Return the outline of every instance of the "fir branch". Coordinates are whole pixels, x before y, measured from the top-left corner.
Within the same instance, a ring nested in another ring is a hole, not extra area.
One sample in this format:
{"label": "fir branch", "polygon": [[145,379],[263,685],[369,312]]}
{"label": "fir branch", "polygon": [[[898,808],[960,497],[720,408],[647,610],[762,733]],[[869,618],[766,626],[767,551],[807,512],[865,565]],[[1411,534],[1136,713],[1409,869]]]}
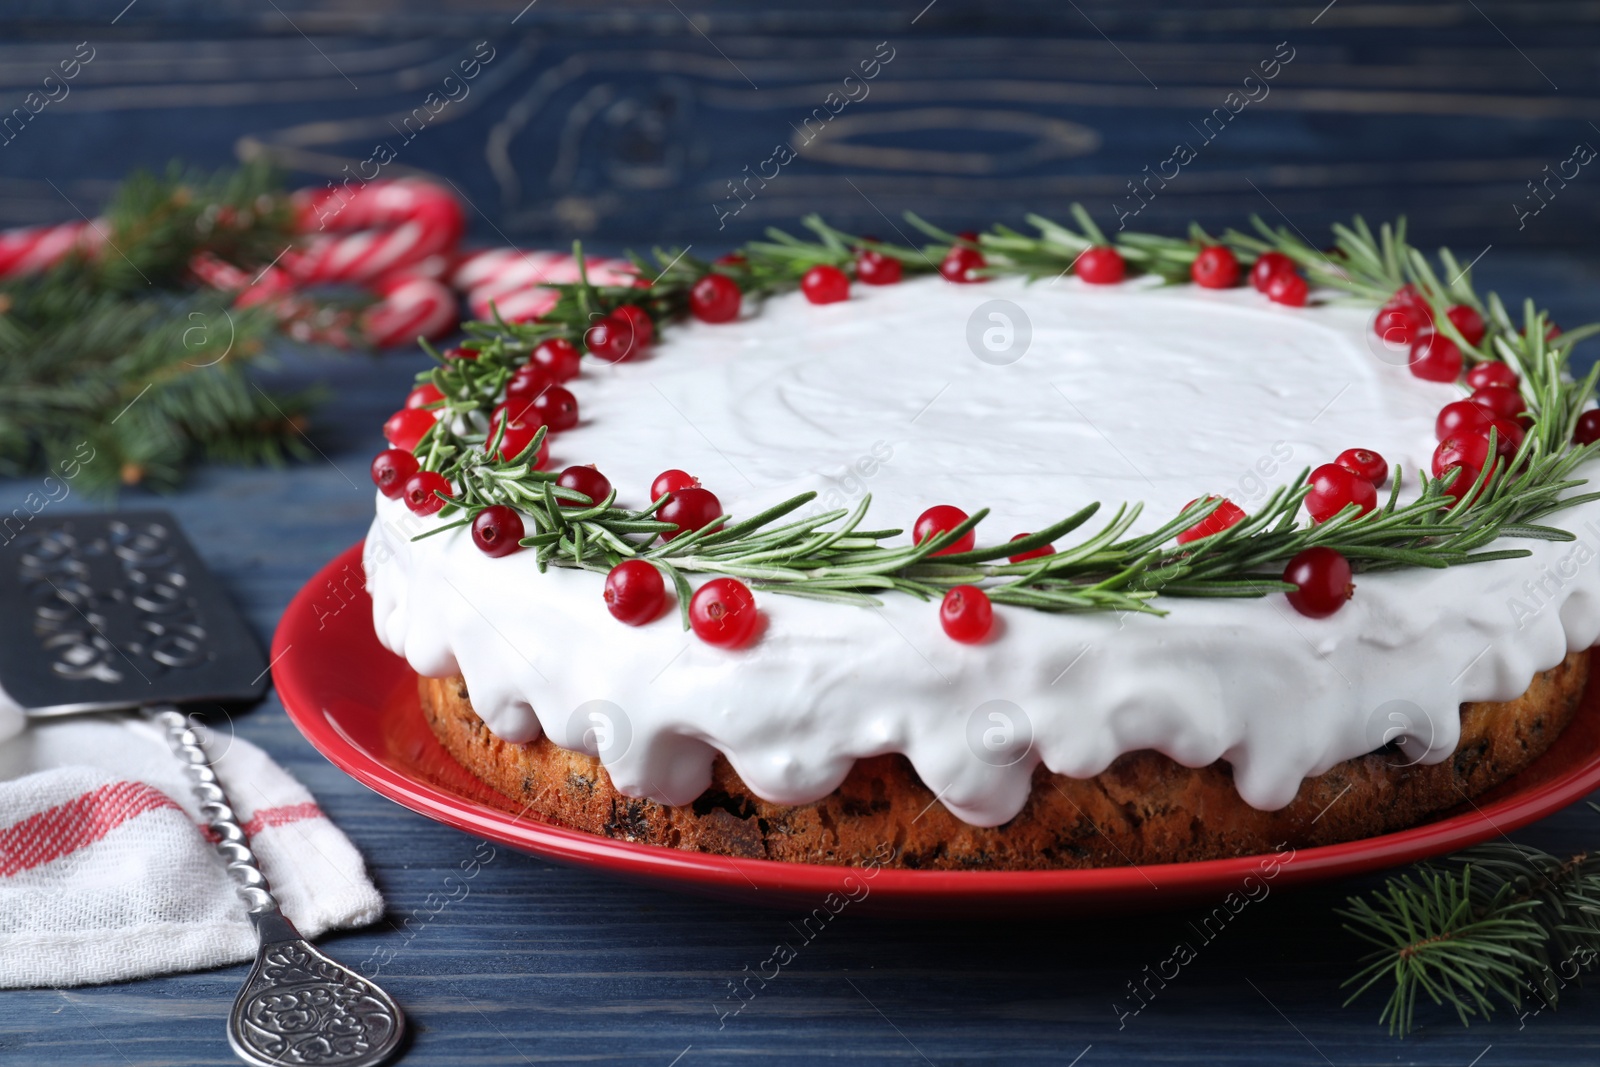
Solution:
{"label": "fir branch", "polygon": [[174,161],[162,177],[143,171],[134,172],[120,185],[102,214],[112,224],[108,238],[113,247],[105,254],[76,266],[76,276],[102,288],[130,294],[154,288],[173,290],[184,289],[191,259],[203,250],[248,270],[273,261],[294,238],[293,213],[278,173],[262,163],[211,173],[190,170]]}
{"label": "fir branch", "polygon": [[242,266],[271,261],[292,237],[290,207],[276,176],[260,165],[206,176],[173,166],[164,177],[137,172],[124,182],[105,211],[110,238],[101,254],[72,256],[43,274],[0,283],[0,474],[71,472],[75,489],[102,496],[130,483],[173,489],[190,459],[276,463],[306,450],[300,432],[317,392],[273,396],[254,385],[246,368],[266,365],[265,348],[278,323],[266,309],[235,310],[228,295],[190,289],[187,267],[195,253],[210,251]]}
{"label": "fir branch", "polygon": [[1346,930],[1374,947],[1344,987],[1354,987],[1346,1006],[1376,987],[1393,985],[1378,1020],[1400,1037],[1415,1029],[1415,1011],[1420,995],[1454,1010],[1464,1026],[1499,1009],[1517,1010],[1530,998],[1554,1008],[1565,985],[1600,962],[1600,858],[1583,853],[1564,859],[1526,846],[1498,842],[1469,849],[1438,864],[1422,864],[1411,874],[1397,876],[1367,898],[1352,897],[1341,912]]}

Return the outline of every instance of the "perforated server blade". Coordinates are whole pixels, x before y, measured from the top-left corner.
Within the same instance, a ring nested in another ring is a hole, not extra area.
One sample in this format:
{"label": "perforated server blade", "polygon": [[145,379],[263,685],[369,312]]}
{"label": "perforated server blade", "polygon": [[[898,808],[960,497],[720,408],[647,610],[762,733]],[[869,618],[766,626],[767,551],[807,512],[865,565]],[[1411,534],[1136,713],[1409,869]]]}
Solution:
{"label": "perforated server blade", "polygon": [[0,546],[0,686],[32,716],[130,708],[156,703],[252,703],[263,698],[268,683],[266,659],[260,643],[168,513],[157,511],[33,517],[20,534]]}

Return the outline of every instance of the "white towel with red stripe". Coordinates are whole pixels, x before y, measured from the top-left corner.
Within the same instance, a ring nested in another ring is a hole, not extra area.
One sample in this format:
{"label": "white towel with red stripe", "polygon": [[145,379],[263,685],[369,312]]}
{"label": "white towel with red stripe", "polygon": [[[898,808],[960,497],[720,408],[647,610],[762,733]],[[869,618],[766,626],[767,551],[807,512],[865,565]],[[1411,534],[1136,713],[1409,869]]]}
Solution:
{"label": "white towel with red stripe", "polygon": [[[133,714],[39,720],[0,744],[0,988],[79,985],[206,968],[247,960],[255,955],[255,934],[191,793],[182,767],[157,729]],[[207,735],[207,749],[283,911],[305,937],[373,922],[382,914],[383,902],[354,846],[321,812],[307,790],[256,746],[225,731]]]}

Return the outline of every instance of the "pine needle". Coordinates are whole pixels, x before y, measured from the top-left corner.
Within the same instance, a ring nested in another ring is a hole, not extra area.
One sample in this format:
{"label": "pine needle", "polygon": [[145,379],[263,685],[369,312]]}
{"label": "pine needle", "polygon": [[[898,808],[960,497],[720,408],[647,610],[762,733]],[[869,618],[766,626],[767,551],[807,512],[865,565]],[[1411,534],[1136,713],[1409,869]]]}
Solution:
{"label": "pine needle", "polygon": [[1527,998],[1554,1008],[1564,987],[1600,960],[1600,858],[1583,853],[1565,859],[1525,846],[1496,842],[1471,848],[1438,863],[1419,865],[1414,872],[1397,876],[1366,898],[1352,897],[1341,912],[1347,930],[1373,947],[1359,971],[1342,985],[1353,988],[1346,1005],[1376,987],[1390,990],[1378,1020],[1400,1037],[1413,1031],[1419,996],[1454,1010],[1463,1025],[1501,1009],[1518,1010]]}

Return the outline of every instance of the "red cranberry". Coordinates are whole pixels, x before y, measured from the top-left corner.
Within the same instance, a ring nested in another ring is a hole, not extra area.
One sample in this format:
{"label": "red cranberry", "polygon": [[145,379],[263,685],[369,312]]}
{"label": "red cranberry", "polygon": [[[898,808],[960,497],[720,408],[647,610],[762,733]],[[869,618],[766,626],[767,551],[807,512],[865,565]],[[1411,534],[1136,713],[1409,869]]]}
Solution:
{"label": "red cranberry", "polygon": [[724,577],[711,580],[697,589],[690,601],[690,624],[696,635],[708,643],[720,647],[733,648],[745,644],[756,631],[760,619],[753,596],[748,588],[737,579]]}
{"label": "red cranberry", "polygon": [[948,281],[964,284],[980,282],[986,280],[982,273],[986,266],[986,259],[977,249],[957,244],[951,248],[940,264],[940,273]]}
{"label": "red cranberry", "polygon": [[824,264],[815,266],[806,271],[801,280],[801,290],[807,301],[817,305],[828,304],[847,300],[849,293],[849,278],[844,272],[836,267]]}
{"label": "red cranberry", "polygon": [[542,370],[548,379],[557,383],[567,381],[578,376],[581,368],[581,355],[572,342],[563,338],[553,338],[540,343],[531,354],[530,364]]}
{"label": "red cranberry", "polygon": [[747,262],[747,258],[743,253],[737,252],[733,252],[720,256],[713,261],[715,265],[730,266],[744,266]]}
{"label": "red cranberry", "polygon": [[515,510],[505,505],[492,505],[479,512],[471,524],[471,534],[474,542],[481,551],[492,557],[501,557],[521,550],[520,542],[524,535],[524,525],[520,516]]}
{"label": "red cranberry", "polygon": [[1472,403],[1481,407],[1492,416],[1498,418],[1514,419],[1526,410],[1526,403],[1518,390],[1506,386],[1492,385],[1475,390],[1468,399]]}
{"label": "red cranberry", "polygon": [[445,360],[476,360],[479,356],[479,349],[474,346],[470,347],[466,345],[445,349],[441,354]]}
{"label": "red cranberry", "polygon": [[976,644],[986,639],[992,630],[993,622],[993,607],[987,595],[981,588],[970,585],[960,585],[952,588],[946,593],[940,607],[940,623],[946,634],[959,643]]}
{"label": "red cranberry", "polygon": [[657,500],[667,493],[675,493],[681,490],[691,488],[699,488],[701,484],[698,479],[681,470],[669,469],[658,475],[651,485],[651,500]]}
{"label": "red cranberry", "polygon": [[1426,329],[1432,329],[1431,312],[1426,301],[1413,283],[1406,283],[1396,290],[1385,303],[1384,307],[1412,307],[1422,309],[1427,316],[1427,321],[1423,324]]}
{"label": "red cranberry", "polygon": [[[1008,561],[1014,564],[1045,557],[1055,554],[1055,549],[1050,545],[1045,545],[1035,549],[1009,556]],[[1028,533],[1021,533],[1011,538],[1013,542],[1032,535]]]}
{"label": "red cranberry", "polygon": [[621,622],[631,626],[643,626],[658,617],[666,599],[665,586],[660,571],[642,559],[630,559],[617,564],[607,575],[603,595],[608,611]]}
{"label": "red cranberry", "polygon": [[1574,435],[1574,442],[1580,446],[1590,444],[1600,439],[1600,409],[1591,409],[1582,413],[1578,418]]}
{"label": "red cranberry", "polygon": [[654,339],[654,323],[650,316],[643,308],[633,304],[625,304],[616,308],[609,317],[625,322],[631,327],[635,352],[652,344]]}
{"label": "red cranberry", "polygon": [[1335,614],[1353,595],[1354,588],[1352,571],[1347,558],[1332,548],[1319,546],[1306,549],[1292,558],[1283,573],[1283,580],[1297,588],[1285,596],[1299,614],[1314,618],[1322,618]]}
{"label": "red cranberry", "polygon": [[856,263],[856,274],[858,279],[866,285],[887,285],[901,282],[903,274],[903,266],[898,259],[870,249],[864,249],[857,254]]}
{"label": "red cranberry", "polygon": [[[579,492],[588,497],[593,505],[597,505],[606,499],[612,490],[611,482],[591,464],[586,466],[569,466],[562,471],[556,481],[559,486]],[[582,506],[572,504],[566,506]]]}
{"label": "red cranberry", "polygon": [[1085,250],[1077,259],[1074,269],[1075,273],[1087,283],[1096,284],[1118,284],[1125,278],[1125,262],[1119,252],[1114,248],[1106,246],[1096,246]]}
{"label": "red cranberry", "polygon": [[1446,404],[1441,410],[1436,420],[1436,439],[1441,441],[1459,432],[1469,432],[1487,427],[1491,417],[1488,411],[1469,400],[1464,399]]}
{"label": "red cranberry", "polygon": [[1375,486],[1380,486],[1388,479],[1388,462],[1379,454],[1372,450],[1356,448],[1342,451],[1333,462]]}
{"label": "red cranberry", "polygon": [[595,357],[609,364],[616,364],[633,358],[642,352],[642,347],[636,343],[633,323],[613,315],[605,317],[588,328],[584,336],[585,346]]}
{"label": "red cranberry", "polygon": [[576,426],[579,420],[578,404],[574,395],[565,387],[557,385],[550,385],[537,394],[530,405],[552,432],[560,432]]}
{"label": "red cranberry", "polygon": [[384,424],[384,435],[394,447],[413,452],[423,437],[435,424],[435,415],[430,411],[412,407],[408,407],[394,413]]}
{"label": "red cranberry", "polygon": [[1451,507],[1464,502],[1470,493],[1475,500],[1477,495],[1471,492],[1481,476],[1481,468],[1464,465],[1447,467],[1446,475],[1453,471],[1458,472],[1451,483],[1443,491],[1456,502]]}
{"label": "red cranberry", "polygon": [[379,453],[372,462],[370,472],[372,481],[384,496],[391,499],[398,498],[403,491],[406,480],[419,470],[418,461],[411,452],[399,449],[388,449]]}
{"label": "red cranberry", "polygon": [[528,422],[538,426],[545,425],[545,415],[535,406],[535,402],[546,389],[553,387],[545,379],[515,378],[508,384],[504,401],[495,407],[491,415],[491,423],[505,411],[510,412],[514,420]]}
{"label": "red cranberry", "polygon": [[1216,289],[1231,288],[1238,283],[1241,271],[1239,261],[1231,249],[1220,245],[1210,245],[1200,250],[1191,266],[1191,279],[1202,287]]}
{"label": "red cranberry", "polygon": [[1373,483],[1340,466],[1331,463],[1319,466],[1312,471],[1310,479],[1311,489],[1305,499],[1305,506],[1313,521],[1319,524],[1331,518],[1353,503],[1363,516],[1376,508],[1376,491]]}
{"label": "red cranberry", "polygon": [[675,524],[677,529],[663,534],[664,540],[670,540],[687,532],[701,530],[722,516],[722,507],[716,496],[703,488],[691,487],[675,491],[671,499],[656,512],[656,518],[661,521]]}
{"label": "red cranberry", "polygon": [[1490,361],[1477,363],[1467,373],[1466,382],[1469,387],[1476,390],[1492,386],[1502,386],[1517,390],[1520,386],[1520,377],[1507,364],[1497,361]]}
{"label": "red cranberry", "polygon": [[[1214,511],[1203,520],[1176,535],[1177,544],[1187,544],[1217,534],[1235,525],[1246,517],[1246,513],[1239,506],[1224,498]],[[1193,499],[1185,506],[1185,510],[1203,502],[1209,503],[1214,497]]]}
{"label": "red cranberry", "polygon": [[1494,418],[1488,427],[1494,431],[1495,439],[1496,455],[1502,459],[1509,460],[1515,456],[1523,441],[1525,432],[1521,424],[1513,419]]}
{"label": "red cranberry", "polygon": [[[506,461],[518,459],[532,442],[542,424],[536,411],[530,405],[508,420],[499,446],[499,456]],[[507,407],[501,404],[491,416],[487,445],[492,440],[501,421],[506,419]],[[545,436],[532,462],[535,469],[542,468],[548,460],[548,435]]]}
{"label": "red cranberry", "polygon": [[725,323],[733,320],[740,314],[741,292],[737,283],[727,275],[712,272],[699,279],[691,289],[689,303],[691,312],[695,318],[707,323]]}
{"label": "red cranberry", "polygon": [[[969,518],[968,514],[958,508],[948,505],[936,505],[923,512],[916,521],[913,528],[913,544],[919,544],[930,538],[954,529]],[[954,543],[932,554],[936,556],[955,554],[972,550],[975,544],[975,530],[970,530]]]}
{"label": "red cranberry", "polygon": [[442,492],[448,495],[450,491],[450,486],[447,480],[437,472],[424,470],[413,474],[404,483],[402,498],[413,513],[421,515],[431,515],[442,509],[446,504],[436,493]]}
{"label": "red cranberry", "polygon": [[1290,257],[1275,251],[1269,251],[1261,254],[1252,267],[1250,274],[1250,280],[1253,288],[1266,294],[1268,283],[1279,274],[1295,272],[1295,263]]}
{"label": "red cranberry", "polygon": [[1379,310],[1374,321],[1374,331],[1385,344],[1397,346],[1410,347],[1428,333],[1431,320],[1427,315],[1426,309],[1411,305],[1387,305]]}
{"label": "red cranberry", "polygon": [[1410,355],[1410,369],[1414,376],[1428,381],[1445,382],[1455,382],[1461,374],[1463,358],[1459,347],[1452,341],[1437,333],[1427,333],[1412,344]]}
{"label": "red cranberry", "polygon": [[444,395],[431,381],[419,385],[411,391],[407,398],[405,407],[413,409],[423,408],[444,399]]}
{"label": "red cranberry", "polygon": [[1305,279],[1296,273],[1289,270],[1276,274],[1268,280],[1265,292],[1271,301],[1287,306],[1302,307],[1306,305],[1309,293],[1309,286]]}
{"label": "red cranberry", "polygon": [[519,365],[514,371],[506,387],[507,394],[516,393],[523,393],[530,399],[549,385],[554,384],[554,379],[545,369],[532,361]]}
{"label": "red cranberry", "polygon": [[1486,332],[1485,322],[1479,312],[1467,305],[1456,305],[1449,308],[1446,314],[1449,320],[1470,346],[1475,347],[1481,342]]}
{"label": "red cranberry", "polygon": [[1435,478],[1442,478],[1447,470],[1456,467],[1469,467],[1478,472],[1488,463],[1490,456],[1488,434],[1479,430],[1454,434],[1438,444],[1432,459],[1432,471]]}

